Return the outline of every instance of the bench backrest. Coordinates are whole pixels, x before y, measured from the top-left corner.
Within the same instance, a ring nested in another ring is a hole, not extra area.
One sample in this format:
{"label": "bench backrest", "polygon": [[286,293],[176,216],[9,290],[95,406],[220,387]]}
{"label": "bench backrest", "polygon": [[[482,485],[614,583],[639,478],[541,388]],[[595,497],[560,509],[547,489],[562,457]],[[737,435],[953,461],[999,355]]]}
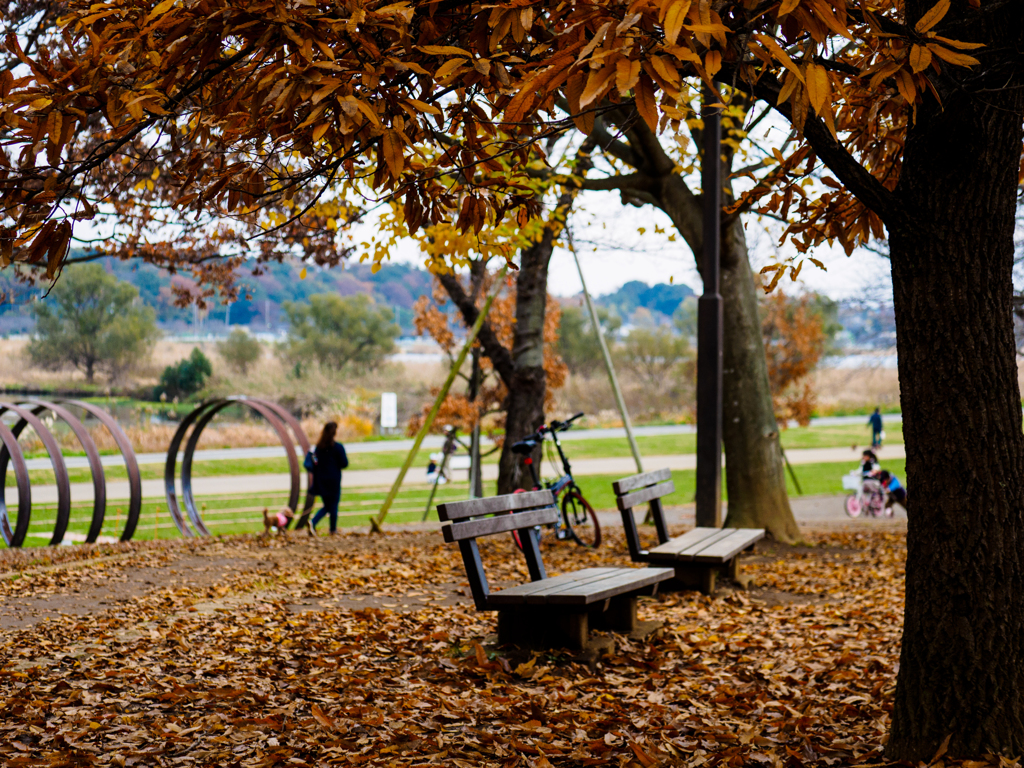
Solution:
{"label": "bench backrest", "polygon": [[551,524],[557,520],[558,516],[551,490],[542,490],[465,501],[441,503],[437,508],[440,521],[450,523],[442,528],[445,542],[458,542],[476,606],[480,611],[486,608],[489,588],[476,542],[477,537],[517,531],[532,581],[537,581],[546,578],[534,526]]}
{"label": "bench backrest", "polygon": [[669,540],[668,530],[662,506],[661,499],[675,491],[675,487],[671,477],[671,471],[667,468],[631,476],[613,483],[613,488],[621,514],[628,545],[632,559],[639,560],[644,553],[640,548],[639,536],[632,508],[649,501],[651,513],[656,527],[659,543],[664,544]]}

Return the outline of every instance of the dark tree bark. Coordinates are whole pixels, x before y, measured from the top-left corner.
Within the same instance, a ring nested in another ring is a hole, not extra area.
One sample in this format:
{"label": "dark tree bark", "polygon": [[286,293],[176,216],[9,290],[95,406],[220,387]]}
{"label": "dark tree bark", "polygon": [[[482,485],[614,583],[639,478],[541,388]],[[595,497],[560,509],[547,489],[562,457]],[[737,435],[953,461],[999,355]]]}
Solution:
{"label": "dark tree bark", "polygon": [[532,488],[530,476],[518,471],[519,461],[517,455],[510,451],[511,444],[538,429],[545,422],[546,373],[543,366],[543,332],[546,312],[548,268],[554,245],[554,227],[549,223],[543,238],[533,246],[521,251],[521,261],[516,283],[516,322],[512,352],[513,374],[508,386],[505,431],[505,438],[499,462],[498,494],[512,493],[519,487]]}
{"label": "dark tree bark", "polygon": [[[985,3],[978,9],[957,1],[933,30],[943,36],[985,46],[971,52],[981,63],[969,70],[942,64],[942,72],[927,72],[943,103],[926,90],[908,129],[897,186],[891,192],[838,143],[819,119],[809,116],[803,132],[818,156],[851,192],[881,217],[889,232],[909,498],[904,631],[887,757],[910,762],[929,761],[946,742],[953,758],[979,757],[987,752],[1017,757],[1024,749],[1024,440],[1011,311],[1014,220],[1024,121],[1024,72],[1019,54],[1024,44],[1024,2]],[[911,29],[935,5],[929,0],[906,0],[906,29]],[[764,77],[746,87],[771,104],[778,104],[778,83]],[[789,107],[775,107],[789,119]]]}
{"label": "dark tree bark", "polygon": [[[988,751],[1017,756],[1024,750],[1024,446],[1012,320],[1013,238],[1024,110],[1019,74],[1014,82],[1005,51],[1019,50],[1024,17],[1018,2],[1011,9],[941,34],[985,42],[993,53],[975,52],[982,61],[976,93],[960,88],[944,93],[942,108],[928,96],[908,134],[900,180],[894,192],[904,212],[888,218],[910,501],[904,632],[888,757],[916,761],[929,759],[947,736],[951,756],[976,756]],[[908,19],[919,18],[931,4],[908,1]]]}

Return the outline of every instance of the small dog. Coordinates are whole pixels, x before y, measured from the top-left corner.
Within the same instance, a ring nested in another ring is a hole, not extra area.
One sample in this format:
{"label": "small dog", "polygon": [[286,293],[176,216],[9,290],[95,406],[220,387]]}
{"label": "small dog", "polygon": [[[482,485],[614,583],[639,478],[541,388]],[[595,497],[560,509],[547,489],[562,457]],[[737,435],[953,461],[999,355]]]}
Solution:
{"label": "small dog", "polygon": [[294,517],[294,512],[290,507],[285,506],[276,514],[270,514],[268,508],[264,508],[263,513],[263,519],[265,530],[264,535],[269,536],[273,526],[278,532],[283,534],[287,532],[287,527]]}

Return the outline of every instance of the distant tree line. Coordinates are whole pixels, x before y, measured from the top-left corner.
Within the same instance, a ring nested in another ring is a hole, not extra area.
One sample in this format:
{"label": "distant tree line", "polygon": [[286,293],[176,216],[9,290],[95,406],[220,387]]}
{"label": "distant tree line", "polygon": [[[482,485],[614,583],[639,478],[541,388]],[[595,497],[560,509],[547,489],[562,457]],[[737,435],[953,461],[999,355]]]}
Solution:
{"label": "distant tree line", "polygon": [[[69,268],[50,294],[30,304],[37,324],[26,350],[30,363],[50,371],[78,369],[92,385],[100,374],[111,383],[122,384],[148,362],[155,341],[160,337],[154,309],[143,302],[137,288],[107,271],[100,263],[89,263]],[[284,308],[289,324],[288,338],[274,350],[298,377],[315,366],[336,375],[354,375],[379,368],[393,351],[401,331],[390,308],[379,305],[367,294],[344,296],[320,292],[303,301],[284,302]],[[212,363],[198,347],[186,358],[165,368],[152,395],[163,400],[184,399],[201,393],[214,372]],[[240,327],[216,345],[217,352],[229,369],[245,376],[264,354],[264,344]]]}

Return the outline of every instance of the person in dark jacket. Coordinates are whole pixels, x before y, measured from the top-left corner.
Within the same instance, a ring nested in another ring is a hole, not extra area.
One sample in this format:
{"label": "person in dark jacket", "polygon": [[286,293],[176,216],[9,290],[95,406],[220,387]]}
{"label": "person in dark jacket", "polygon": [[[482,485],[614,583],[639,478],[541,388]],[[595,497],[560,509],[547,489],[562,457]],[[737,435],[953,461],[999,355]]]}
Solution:
{"label": "person in dark jacket", "polygon": [[872,441],[871,448],[876,449],[881,447],[884,433],[882,417],[880,413],[880,409],[876,407],[869,418],[868,422],[872,431]]}
{"label": "person in dark jacket", "polygon": [[325,424],[314,451],[314,479],[318,495],[322,498],[323,506],[309,522],[309,534],[315,536],[315,526],[326,516],[330,515],[330,533],[335,533],[337,529],[338,507],[341,497],[341,488],[342,470],[348,466],[348,459],[343,445],[334,441],[338,424],[332,421]]}

